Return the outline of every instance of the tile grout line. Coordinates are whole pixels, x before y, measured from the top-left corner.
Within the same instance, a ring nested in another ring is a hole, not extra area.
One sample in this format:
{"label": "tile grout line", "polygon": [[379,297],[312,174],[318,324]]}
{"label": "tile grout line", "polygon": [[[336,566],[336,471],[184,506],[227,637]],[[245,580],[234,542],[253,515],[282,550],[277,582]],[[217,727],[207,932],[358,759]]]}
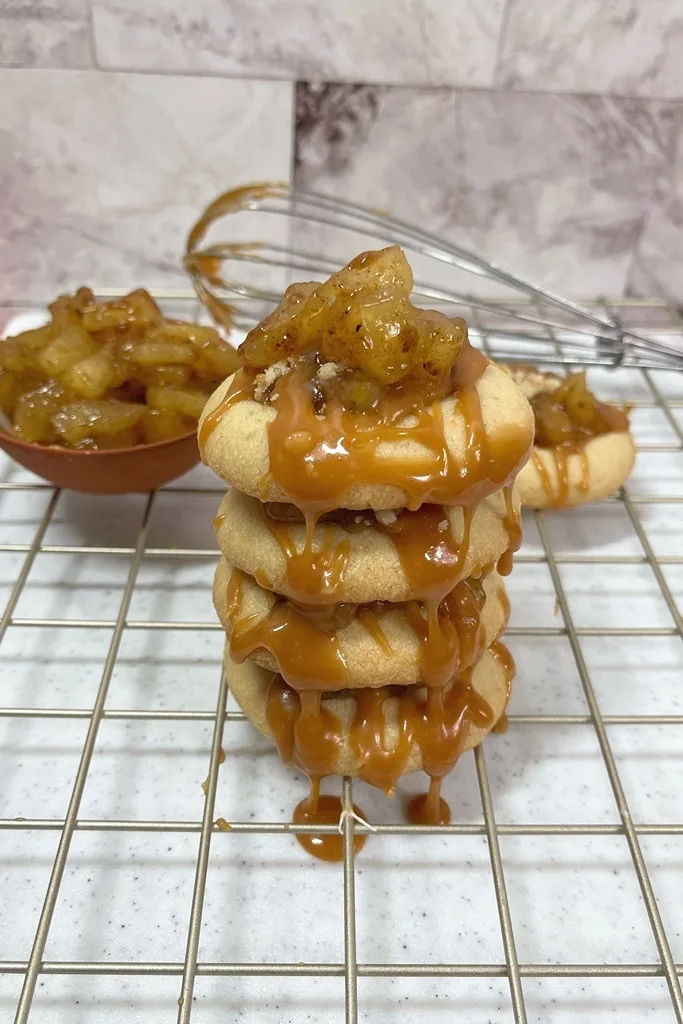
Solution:
{"label": "tile grout line", "polygon": [[678,608],[677,603],[662,572],[643,526],[641,518],[629,499],[627,489],[623,488],[623,502],[631,522],[645,553],[646,561],[654,575],[676,627],[676,630],[683,640],[683,618]]}
{"label": "tile grout line", "polygon": [[0,643],[4,637],[9,626],[13,621],[12,617],[25,585],[36,557],[40,550],[42,541],[49,526],[61,492],[60,489],[53,489],[53,493],[45,510],[40,520],[34,537],[10,595],[0,622]]}
{"label": "tile grout line", "polygon": [[527,1018],[518,960],[506,886],[497,828],[483,750],[480,743],[474,749],[475,762],[483,812],[494,886],[504,950],[515,1024],[526,1024]]}
{"label": "tile grout line", "polygon": [[99,727],[125,624],[126,615],[133,594],[135,582],[143,555],[155,493],[151,492],[148,498],[142,520],[135,551],[130,567],[109,649],[104,664],[102,674],[70,800],[31,951],[15,1018],[15,1024],[24,1024],[28,1021],[43,956],[75,827],[79,808],[93,754]]}
{"label": "tile grout line", "polygon": [[208,783],[202,822],[193,893],[181,990],[178,1002],[179,1007],[177,1020],[178,1024],[189,1024],[191,1013],[194,984],[196,973],[202,917],[208,870],[211,840],[214,826],[213,820],[228,690],[226,673],[223,668],[221,672],[209,766]]}
{"label": "tile grout line", "polygon": [[602,755],[622,823],[645,906],[666,978],[677,1023],[683,1024],[683,994],[666,932],[661,917],[636,831],[633,822],[599,706],[573,621],[559,571],[555,561],[542,513],[537,512],[535,517],[540,537],[548,558],[548,566],[562,614],[568,630],[569,640],[591,715]]}

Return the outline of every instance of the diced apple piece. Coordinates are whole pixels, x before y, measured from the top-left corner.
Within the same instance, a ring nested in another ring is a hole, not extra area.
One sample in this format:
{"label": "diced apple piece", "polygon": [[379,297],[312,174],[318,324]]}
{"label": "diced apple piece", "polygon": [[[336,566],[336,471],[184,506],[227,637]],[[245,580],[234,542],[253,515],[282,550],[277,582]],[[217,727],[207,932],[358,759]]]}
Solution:
{"label": "diced apple piece", "polygon": [[145,406],[141,404],[99,400],[66,403],[53,417],[53,423],[59,435],[71,445],[76,445],[89,437],[97,438],[111,436],[134,427],[139,423],[145,412]]}
{"label": "diced apple piece", "polygon": [[196,422],[199,418],[202,412],[208,396],[199,389],[181,389],[169,387],[152,386],[147,389],[146,396],[148,405],[154,408],[166,411],[171,411],[190,418]]}
{"label": "diced apple piece", "polygon": [[61,380],[65,387],[84,398],[91,399],[97,399],[103,397],[109,388],[113,387],[117,374],[115,366],[110,354],[104,350],[99,350],[73,365],[61,375]]}
{"label": "diced apple piece", "polygon": [[45,386],[23,394],[17,399],[14,411],[14,426],[17,433],[23,440],[34,443],[52,443],[58,439],[51,419],[58,409],[63,396],[62,389],[57,386]]}
{"label": "diced apple piece", "polygon": [[191,365],[195,358],[195,351],[190,343],[180,343],[156,341],[142,341],[132,345],[127,355],[130,360],[140,366],[157,366],[161,364],[173,365],[174,364]]}
{"label": "diced apple piece", "polygon": [[174,411],[148,408],[142,421],[142,428],[145,441],[151,443],[163,441],[186,433],[192,430],[195,425],[193,421],[180,415]]}
{"label": "diced apple piece", "polygon": [[48,375],[57,376],[79,361],[96,351],[97,346],[87,331],[79,325],[73,325],[52,339],[40,353],[37,359],[38,366]]}

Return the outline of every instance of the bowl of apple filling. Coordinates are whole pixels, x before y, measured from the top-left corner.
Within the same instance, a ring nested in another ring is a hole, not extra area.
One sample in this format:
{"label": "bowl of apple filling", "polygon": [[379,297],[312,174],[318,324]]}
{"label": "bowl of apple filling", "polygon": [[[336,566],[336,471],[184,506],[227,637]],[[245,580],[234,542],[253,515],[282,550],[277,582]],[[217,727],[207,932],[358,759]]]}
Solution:
{"label": "bowl of apple filling", "polygon": [[6,425],[0,432],[0,446],[21,465],[55,485],[91,493],[108,494],[148,491],[188,471],[199,459],[195,427],[208,397],[239,365],[239,357],[212,327],[167,319],[147,291],[140,289],[118,298],[98,303],[89,288],[80,288],[75,294],[60,296],[49,307],[49,323],[0,340],[0,405]]}

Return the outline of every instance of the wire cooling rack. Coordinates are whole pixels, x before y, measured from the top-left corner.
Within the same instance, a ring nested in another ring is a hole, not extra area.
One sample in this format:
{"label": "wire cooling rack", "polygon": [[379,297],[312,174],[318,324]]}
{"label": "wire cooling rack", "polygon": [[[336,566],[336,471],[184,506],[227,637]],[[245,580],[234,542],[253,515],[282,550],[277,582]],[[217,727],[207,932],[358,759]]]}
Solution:
{"label": "wire cooling rack", "polygon": [[[399,804],[350,779],[340,783],[345,804],[359,803],[374,828],[361,854],[353,856],[354,818],[343,819],[344,861],[338,868],[309,860],[289,833],[308,830],[287,820],[305,785],[235,711],[221,667],[222,636],[210,605],[210,581],[216,557],[210,523],[222,490],[203,467],[152,495],[101,499],[56,491],[7,461],[0,465],[0,587],[5,591],[0,624],[0,1017],[19,1022],[89,1022],[360,1021],[623,1022],[682,1022],[683,776],[683,624],[676,597],[683,592],[683,377],[636,370],[592,375],[597,392],[632,403],[639,458],[634,476],[619,497],[581,510],[525,516],[525,542],[509,582],[514,614],[507,638],[519,665],[508,730],[464,758],[446,785],[455,820],[443,828],[404,825]],[[681,340],[681,322],[661,303],[624,303],[609,310],[631,323]],[[422,780],[409,778],[400,786],[404,797]]]}

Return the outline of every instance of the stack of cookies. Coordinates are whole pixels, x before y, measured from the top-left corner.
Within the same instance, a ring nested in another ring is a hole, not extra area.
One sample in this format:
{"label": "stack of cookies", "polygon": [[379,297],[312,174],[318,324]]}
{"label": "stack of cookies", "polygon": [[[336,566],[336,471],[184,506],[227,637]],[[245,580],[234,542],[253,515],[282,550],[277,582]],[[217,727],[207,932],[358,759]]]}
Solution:
{"label": "stack of cookies", "polygon": [[408,300],[413,278],[400,248],[362,255],[323,285],[298,285],[288,289],[279,308],[248,336],[241,350],[245,367],[219,387],[207,404],[198,432],[203,459],[229,485],[215,522],[221,557],[215,574],[214,603],[227,635],[226,668],[232,693],[255,726],[276,743],[283,759],[304,771],[312,780],[311,797],[303,803],[311,821],[316,819],[319,779],[334,773],[358,777],[392,793],[401,774],[422,769],[430,778],[429,792],[412,803],[410,819],[433,823],[449,819],[439,786],[462,752],[478,743],[503,717],[515,667],[500,640],[510,611],[502,577],[509,572],[521,535],[514,481],[532,446],[534,425],[530,407],[510,377],[468,344],[465,322],[414,308]]}

